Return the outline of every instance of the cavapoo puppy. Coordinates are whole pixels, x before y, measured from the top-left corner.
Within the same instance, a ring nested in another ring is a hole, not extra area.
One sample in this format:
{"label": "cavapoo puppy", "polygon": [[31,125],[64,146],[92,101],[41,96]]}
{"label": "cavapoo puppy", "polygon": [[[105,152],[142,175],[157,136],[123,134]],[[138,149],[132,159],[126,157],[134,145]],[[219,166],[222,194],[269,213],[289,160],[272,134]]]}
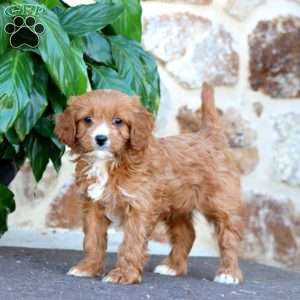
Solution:
{"label": "cavapoo puppy", "polygon": [[70,147],[76,158],[76,183],[83,198],[84,220],[84,258],[68,272],[72,276],[94,276],[101,275],[103,271],[107,241],[107,230],[111,223],[121,226],[124,232],[124,239],[120,247],[116,265],[102,280],[106,282],[130,284],[141,282],[143,270],[147,255],[147,243],[156,226],[163,221],[167,229],[172,248],[169,255],[153,272],[173,276],[187,273],[187,259],[195,238],[193,223],[193,211],[198,210],[214,225],[220,250],[220,265],[215,278],[216,283],[237,284],[243,279],[238,263],[239,246],[243,235],[244,219],[244,206],[240,185],[240,175],[227,143],[222,123],[214,104],[213,88],[204,83],[202,94],[202,111],[203,125],[199,132],[157,139],[152,134],[154,124],[152,116],[142,106],[137,97],[130,97],[118,91],[106,90],[91,91],[84,95],[72,98],[64,113],[58,117],[55,131],[62,142]]}

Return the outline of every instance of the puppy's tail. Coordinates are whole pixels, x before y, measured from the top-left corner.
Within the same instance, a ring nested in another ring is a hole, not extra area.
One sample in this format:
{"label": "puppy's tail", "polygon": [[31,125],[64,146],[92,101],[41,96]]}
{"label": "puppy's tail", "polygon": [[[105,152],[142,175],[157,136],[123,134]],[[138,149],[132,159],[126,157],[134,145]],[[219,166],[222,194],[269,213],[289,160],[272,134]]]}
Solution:
{"label": "puppy's tail", "polygon": [[221,143],[227,143],[224,130],[223,122],[220,113],[216,108],[215,103],[214,90],[212,86],[205,82],[204,82],[202,86],[202,104],[201,108],[202,122],[203,129],[205,129],[207,133],[211,136],[213,136],[214,140],[218,141]]}

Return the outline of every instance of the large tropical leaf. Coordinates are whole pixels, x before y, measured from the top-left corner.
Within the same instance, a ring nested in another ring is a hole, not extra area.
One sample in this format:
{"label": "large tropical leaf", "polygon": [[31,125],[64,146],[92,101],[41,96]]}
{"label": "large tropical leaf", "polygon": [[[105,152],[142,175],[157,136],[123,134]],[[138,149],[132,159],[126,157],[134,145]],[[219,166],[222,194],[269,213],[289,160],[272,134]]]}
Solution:
{"label": "large tropical leaf", "polygon": [[105,37],[101,34],[97,32],[92,32],[94,33],[89,33],[83,37],[84,53],[95,61],[99,63],[103,63],[107,65],[111,65],[112,63],[112,53],[110,44]]}
{"label": "large tropical leaf", "polygon": [[34,176],[37,182],[41,179],[44,172],[48,164],[50,156],[50,149],[48,139],[45,138],[37,134],[32,133],[28,138],[26,141],[26,149],[27,157],[29,158]]}
{"label": "large tropical leaf", "polygon": [[49,81],[48,86],[47,96],[49,104],[50,104],[54,114],[57,114],[62,113],[67,103],[67,97],[63,94],[62,93],[52,81]]}
{"label": "large tropical leaf", "polygon": [[60,21],[64,28],[69,34],[78,36],[83,35],[89,32],[93,32],[101,29],[109,24],[113,23],[123,11],[123,7],[122,3],[114,3],[108,0],[104,0],[102,1],[98,1],[98,3],[87,5],[81,5],[69,8],[64,13],[60,15]]}
{"label": "large tropical leaf", "polygon": [[148,110],[156,114],[159,108],[160,94],[159,77],[155,60],[149,53],[145,52],[137,42],[128,40],[121,36],[110,37],[113,58],[115,62],[120,75],[128,84],[135,93],[137,95],[141,97],[141,101]]}
{"label": "large tropical leaf", "polygon": [[18,108],[18,102],[11,96],[9,96],[6,94],[2,95],[0,95],[0,136],[2,134],[1,133],[5,133],[13,124],[18,114],[19,109]]}
{"label": "large tropical leaf", "polygon": [[6,50],[8,46],[8,35],[5,31],[4,29],[6,24],[8,23],[8,19],[6,15],[5,14],[5,10],[7,6],[2,4],[0,6],[0,55],[2,55]]}
{"label": "large tropical leaf", "polygon": [[2,152],[1,155],[1,159],[15,160],[14,159],[15,157],[17,152],[18,152],[20,147],[18,145],[14,145],[7,142],[6,142]]}
{"label": "large tropical leaf", "polygon": [[52,8],[60,4],[60,1],[58,0],[38,0],[39,2],[46,5],[50,8]]}
{"label": "large tropical leaf", "polygon": [[49,138],[54,145],[60,150],[64,150],[64,146],[60,143],[57,137],[54,133],[54,129],[55,125],[54,121],[49,118],[45,117],[42,117],[38,122],[35,127],[35,131],[39,133],[38,134],[46,138]]}
{"label": "large tropical leaf", "polygon": [[21,143],[21,141],[17,133],[16,132],[14,127],[10,127],[7,131],[5,135],[6,138],[9,142],[10,143],[14,145],[16,145],[20,143]]}
{"label": "large tropical leaf", "polygon": [[57,15],[48,9],[46,9],[44,14],[39,15],[39,22],[43,24],[45,28],[45,32],[41,37],[39,48],[42,58],[46,65],[48,70],[54,81],[58,85],[60,89],[66,96],[77,95],[86,92],[88,80],[86,66],[83,59],[83,54],[77,49],[71,47],[69,38],[67,34],[63,29],[59,22]]}
{"label": "large tropical leaf", "polygon": [[142,27],[141,20],[142,10],[140,0],[116,0],[117,3],[122,4],[124,8],[122,13],[120,17],[112,24],[112,26],[116,33],[125,36],[130,39],[133,39],[139,42],[141,41],[142,31]]}
{"label": "large tropical leaf", "polygon": [[39,119],[42,115],[48,104],[46,92],[47,78],[47,74],[44,69],[42,64],[42,66],[36,65],[36,68],[34,76],[32,92],[30,96],[30,100],[26,107],[22,110],[17,119],[14,126],[17,134],[20,140],[22,141]]}
{"label": "large tropical leaf", "polygon": [[33,64],[29,53],[23,52],[12,49],[0,57],[0,109],[0,133],[6,131],[11,126],[21,110],[28,104],[32,86],[33,70]]}
{"label": "large tropical leaf", "polygon": [[55,127],[53,120],[44,117],[39,120],[35,127],[35,131],[40,135],[45,138],[47,138],[47,145],[49,148],[50,158],[56,170],[59,171],[61,164],[61,158],[64,152],[65,148],[59,141],[57,137],[54,133],[54,125]]}
{"label": "large tropical leaf", "polygon": [[5,186],[1,184],[0,185],[0,237],[6,230],[7,232],[7,218],[8,214],[14,211],[15,209],[14,194]]}
{"label": "large tropical leaf", "polygon": [[130,88],[130,84],[124,79],[114,70],[108,67],[100,66],[93,66],[92,71],[92,85],[94,89],[115,89],[125,93],[129,95],[135,95],[134,91]]}

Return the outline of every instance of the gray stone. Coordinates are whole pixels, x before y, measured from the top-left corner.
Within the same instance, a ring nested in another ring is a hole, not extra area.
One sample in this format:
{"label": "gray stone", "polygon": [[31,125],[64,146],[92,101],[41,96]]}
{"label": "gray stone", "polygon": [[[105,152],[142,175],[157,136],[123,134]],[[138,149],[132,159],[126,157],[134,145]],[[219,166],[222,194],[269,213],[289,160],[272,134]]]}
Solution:
{"label": "gray stone", "polygon": [[287,184],[292,186],[296,186],[300,187],[300,114],[289,112],[274,117],[274,127],[276,134],[276,141],[273,148],[273,167],[275,171],[276,176],[283,182]]}

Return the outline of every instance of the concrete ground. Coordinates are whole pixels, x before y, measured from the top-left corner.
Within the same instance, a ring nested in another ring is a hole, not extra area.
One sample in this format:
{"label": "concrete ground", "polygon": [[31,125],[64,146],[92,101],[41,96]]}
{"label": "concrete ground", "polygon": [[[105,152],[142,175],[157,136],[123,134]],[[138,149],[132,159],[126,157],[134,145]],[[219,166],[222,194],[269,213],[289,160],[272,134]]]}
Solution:
{"label": "concrete ground", "polygon": [[[228,299],[253,300],[300,300],[300,274],[285,271],[249,262],[242,262],[241,266],[245,276],[245,282],[237,286],[228,286],[215,283],[211,281],[218,265],[218,260],[214,258],[189,258],[189,275],[181,277],[167,277],[151,273],[154,267],[162,258],[158,256],[152,256],[146,267],[143,283],[129,286],[115,285],[101,282],[100,278],[80,278],[70,277],[65,275],[69,268],[81,257],[82,253],[77,251],[63,250],[49,250],[18,248],[0,247],[0,300],[44,300],[75,300],[79,299],[90,300],[104,300],[108,299],[129,300],[157,299],[164,300],[170,299],[175,300],[191,300],[195,299],[206,300]],[[107,270],[111,269],[115,260],[115,254],[108,254]]]}

